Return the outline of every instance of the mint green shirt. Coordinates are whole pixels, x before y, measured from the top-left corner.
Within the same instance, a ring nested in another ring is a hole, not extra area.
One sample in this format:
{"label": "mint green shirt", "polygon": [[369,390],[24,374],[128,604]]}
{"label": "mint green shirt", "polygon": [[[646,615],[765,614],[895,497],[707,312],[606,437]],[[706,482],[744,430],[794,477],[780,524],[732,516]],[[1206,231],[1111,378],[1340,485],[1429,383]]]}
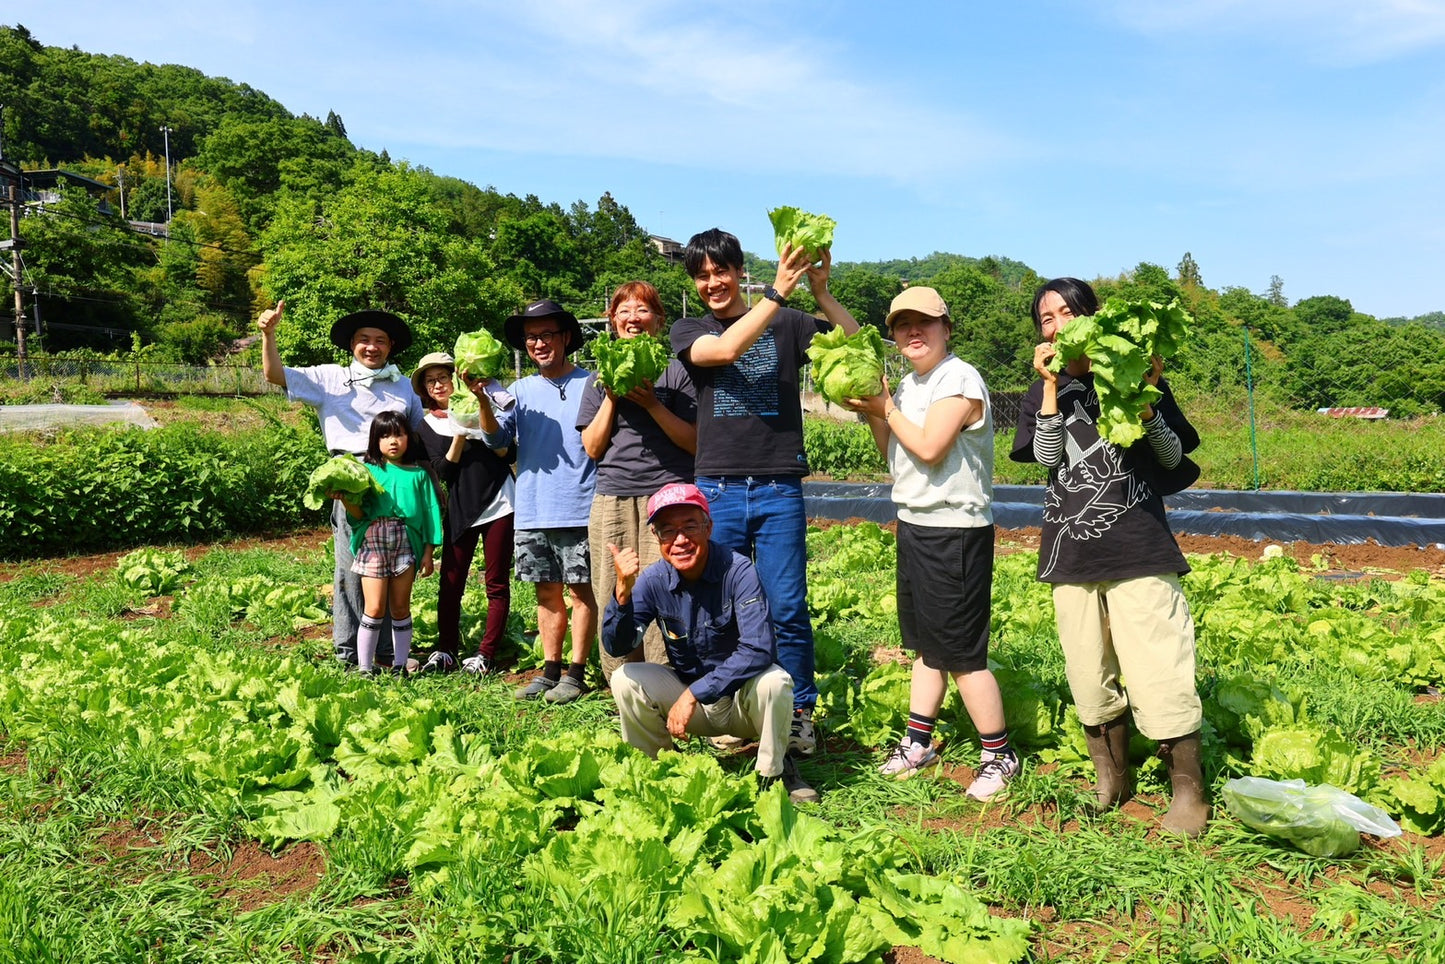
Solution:
{"label": "mint green shirt", "polygon": [[353,555],[359,552],[371,522],[383,518],[396,518],[404,521],[414,556],[419,564],[426,546],[441,546],[443,539],[441,512],[435,485],[429,473],[419,465],[365,464],[385,491],[381,494],[368,493],[362,503],[362,518],[353,522],[351,543]]}

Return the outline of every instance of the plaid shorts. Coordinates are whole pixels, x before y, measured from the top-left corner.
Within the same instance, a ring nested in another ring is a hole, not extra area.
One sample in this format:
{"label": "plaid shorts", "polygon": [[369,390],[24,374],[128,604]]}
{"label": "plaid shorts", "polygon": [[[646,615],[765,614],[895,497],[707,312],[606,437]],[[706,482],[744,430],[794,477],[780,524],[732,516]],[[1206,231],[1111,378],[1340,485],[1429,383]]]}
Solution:
{"label": "plaid shorts", "polygon": [[351,572],[366,578],[386,578],[403,573],[416,562],[405,525],[399,518],[382,518],[371,521],[351,568]]}
{"label": "plaid shorts", "polygon": [[551,529],[515,530],[514,539],[516,575],[519,580],[531,583],[557,583],[569,585],[591,584],[591,569],[587,527],[583,526]]}

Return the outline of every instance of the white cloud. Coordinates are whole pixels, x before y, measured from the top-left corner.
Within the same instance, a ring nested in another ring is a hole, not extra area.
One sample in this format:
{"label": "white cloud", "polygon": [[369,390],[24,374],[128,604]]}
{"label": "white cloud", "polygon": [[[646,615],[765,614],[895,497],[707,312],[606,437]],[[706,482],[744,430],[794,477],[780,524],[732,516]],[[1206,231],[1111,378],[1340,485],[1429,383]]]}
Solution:
{"label": "white cloud", "polygon": [[917,96],[869,74],[852,48],[802,28],[781,29],[772,15],[761,24],[746,10],[723,13],[644,0],[598,4],[569,0],[527,4],[438,0],[418,12],[446,34],[410,84],[429,87],[433,96],[413,99],[407,115],[395,116],[384,136],[444,145],[659,161],[662,143],[672,143],[688,164],[710,169],[876,176],[916,183],[993,162],[1017,151],[1010,140],[963,113],[920,106]]}
{"label": "white cloud", "polygon": [[1126,26],[1151,34],[1209,33],[1224,36],[1254,35],[1286,47],[1297,47],[1317,62],[1346,66],[1381,61],[1445,45],[1445,0],[1106,0],[1112,16]]}

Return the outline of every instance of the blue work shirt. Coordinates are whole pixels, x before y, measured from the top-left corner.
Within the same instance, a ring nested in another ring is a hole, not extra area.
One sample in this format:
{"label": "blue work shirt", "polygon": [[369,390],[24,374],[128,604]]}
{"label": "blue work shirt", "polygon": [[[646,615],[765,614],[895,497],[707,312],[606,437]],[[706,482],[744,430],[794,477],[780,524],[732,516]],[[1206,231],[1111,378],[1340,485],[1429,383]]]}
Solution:
{"label": "blue work shirt", "polygon": [[673,669],[701,704],[710,705],[737,692],[745,683],[768,669],[776,661],[775,637],[763,588],[752,562],[718,543],[709,541],[709,558],[699,579],[689,582],[666,560],[658,560],[639,575],[629,603],[623,606],[611,597],[604,615],[601,636],[605,651],[615,657],[625,657],[635,649],[644,630],[656,619]]}

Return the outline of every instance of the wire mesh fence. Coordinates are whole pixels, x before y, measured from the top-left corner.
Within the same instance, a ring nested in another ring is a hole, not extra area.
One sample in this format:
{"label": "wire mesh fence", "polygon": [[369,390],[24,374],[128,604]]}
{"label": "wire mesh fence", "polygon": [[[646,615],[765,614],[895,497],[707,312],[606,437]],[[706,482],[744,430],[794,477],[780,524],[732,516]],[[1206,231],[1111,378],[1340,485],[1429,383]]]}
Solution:
{"label": "wire mesh fence", "polygon": [[102,395],[156,395],[179,394],[228,396],[253,396],[282,391],[266,382],[259,367],[247,365],[187,365],[138,357],[131,359],[82,358],[30,354],[23,360],[13,357],[0,359],[0,381],[25,383],[31,395],[43,394],[48,383],[56,396],[64,396],[68,388],[81,387]]}

